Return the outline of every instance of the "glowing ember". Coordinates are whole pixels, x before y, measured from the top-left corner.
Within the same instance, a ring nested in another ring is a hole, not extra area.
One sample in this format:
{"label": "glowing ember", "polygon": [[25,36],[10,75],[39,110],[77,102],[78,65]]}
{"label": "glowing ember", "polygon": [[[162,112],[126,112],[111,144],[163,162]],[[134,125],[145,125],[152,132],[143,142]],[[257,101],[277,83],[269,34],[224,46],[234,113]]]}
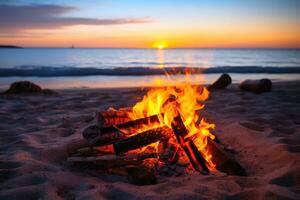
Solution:
{"label": "glowing ember", "polygon": [[[178,111],[181,116],[185,126],[188,131],[188,135],[184,138],[187,140],[193,140],[193,141],[205,159],[210,170],[215,169],[215,164],[211,161],[212,155],[205,148],[207,141],[207,136],[214,140],[215,136],[209,131],[215,128],[215,125],[207,122],[199,113],[204,106],[203,102],[209,97],[209,91],[204,87],[191,85],[187,80],[186,82],[164,88],[160,87],[150,89],[140,102],[139,102],[133,107],[133,111],[129,113],[130,118],[133,120],[154,115],[158,115],[160,124],[146,125],[148,126],[142,127],[146,130],[161,126],[167,126],[171,128],[171,124]],[[157,149],[158,142],[150,145]]]}

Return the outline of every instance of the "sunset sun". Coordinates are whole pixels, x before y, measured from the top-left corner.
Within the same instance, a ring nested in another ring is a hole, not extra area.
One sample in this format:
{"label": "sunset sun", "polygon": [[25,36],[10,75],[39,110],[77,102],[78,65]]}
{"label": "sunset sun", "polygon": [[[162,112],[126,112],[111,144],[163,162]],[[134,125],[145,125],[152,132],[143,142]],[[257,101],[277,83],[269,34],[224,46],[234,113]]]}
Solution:
{"label": "sunset sun", "polygon": [[164,49],[168,47],[168,44],[165,42],[157,42],[153,44],[152,47],[155,48],[160,49]]}
{"label": "sunset sun", "polygon": [[165,46],[161,44],[156,48],[161,49],[165,48],[163,47]]}

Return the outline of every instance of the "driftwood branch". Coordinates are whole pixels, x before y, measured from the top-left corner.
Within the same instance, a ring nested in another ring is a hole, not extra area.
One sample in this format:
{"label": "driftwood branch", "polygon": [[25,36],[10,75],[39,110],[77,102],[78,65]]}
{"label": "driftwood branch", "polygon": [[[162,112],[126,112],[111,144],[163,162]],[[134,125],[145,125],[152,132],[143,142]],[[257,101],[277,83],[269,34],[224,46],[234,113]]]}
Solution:
{"label": "driftwood branch", "polygon": [[219,89],[223,89],[227,87],[227,86],[231,84],[232,80],[230,76],[227,74],[222,74],[214,83],[209,86],[208,85],[208,90]]}
{"label": "driftwood branch", "polygon": [[240,85],[240,89],[257,93],[259,94],[260,93],[271,91],[272,87],[272,83],[271,80],[267,79],[261,79],[259,80],[247,80],[243,81]]}

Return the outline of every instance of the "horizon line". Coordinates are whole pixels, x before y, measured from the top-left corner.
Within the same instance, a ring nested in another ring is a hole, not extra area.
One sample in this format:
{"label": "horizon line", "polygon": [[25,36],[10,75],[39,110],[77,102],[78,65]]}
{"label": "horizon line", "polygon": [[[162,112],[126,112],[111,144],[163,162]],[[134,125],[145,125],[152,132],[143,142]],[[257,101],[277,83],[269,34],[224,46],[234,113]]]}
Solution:
{"label": "horizon line", "polygon": [[[74,46],[66,47],[56,47],[48,46],[50,47],[44,46],[28,46],[10,45],[0,44],[0,48],[2,46],[10,46],[22,48],[32,48],[30,49],[38,48],[42,49],[43,48],[63,49],[153,49],[157,50],[159,48],[147,47],[78,47]],[[299,47],[169,47],[161,49],[158,50],[177,49],[300,49],[300,45]]]}

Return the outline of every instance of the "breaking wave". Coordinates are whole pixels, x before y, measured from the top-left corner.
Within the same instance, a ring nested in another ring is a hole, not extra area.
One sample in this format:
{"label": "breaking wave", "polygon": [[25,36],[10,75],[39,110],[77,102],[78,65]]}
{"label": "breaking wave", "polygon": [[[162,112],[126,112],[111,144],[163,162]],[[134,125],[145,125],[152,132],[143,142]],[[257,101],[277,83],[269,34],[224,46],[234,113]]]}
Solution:
{"label": "breaking wave", "polygon": [[21,66],[13,68],[0,68],[0,77],[9,77],[16,76],[27,77],[31,76],[42,77],[50,77],[73,76],[92,76],[96,75],[117,76],[134,76],[157,75],[162,75],[166,73],[171,74],[183,74],[187,71],[192,74],[202,74],[200,73],[209,74],[225,73],[254,74],[264,73],[269,74],[295,74],[300,73],[300,67],[273,67],[251,66],[226,66],[206,68],[182,67],[178,67],[170,68],[172,67],[160,68],[138,67],[119,68],[121,67],[113,68],[97,68],[89,67],[85,68],[73,67],[63,67],[41,66]]}

